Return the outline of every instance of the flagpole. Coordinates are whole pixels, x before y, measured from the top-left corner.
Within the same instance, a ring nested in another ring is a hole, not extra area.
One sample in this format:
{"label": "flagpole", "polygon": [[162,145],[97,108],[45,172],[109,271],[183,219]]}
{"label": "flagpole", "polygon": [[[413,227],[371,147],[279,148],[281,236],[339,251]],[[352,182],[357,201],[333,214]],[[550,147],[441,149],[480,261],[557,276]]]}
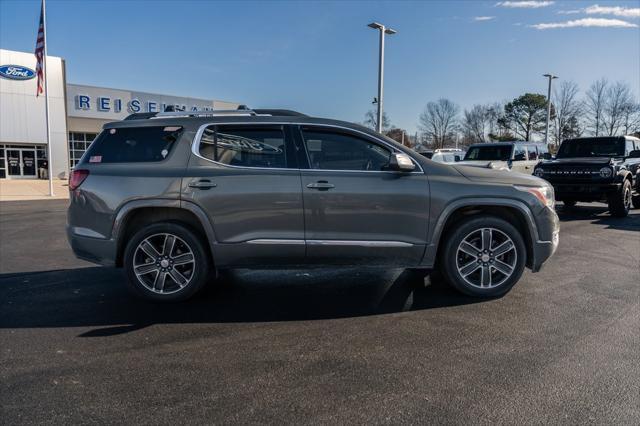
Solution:
{"label": "flagpole", "polygon": [[45,0],[42,0],[43,29],[44,35],[44,51],[43,66],[45,101],[46,125],[47,149],[49,188],[49,196],[54,197],[53,186],[52,166],[51,145],[50,129],[49,108],[48,86],[47,69],[47,42],[46,19],[46,4]]}

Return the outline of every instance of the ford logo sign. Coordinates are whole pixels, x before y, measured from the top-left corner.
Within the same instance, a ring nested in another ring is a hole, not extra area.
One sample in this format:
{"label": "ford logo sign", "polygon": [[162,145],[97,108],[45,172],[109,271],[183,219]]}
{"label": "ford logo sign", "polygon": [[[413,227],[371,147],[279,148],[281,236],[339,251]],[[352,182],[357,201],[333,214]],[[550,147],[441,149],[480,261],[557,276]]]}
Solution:
{"label": "ford logo sign", "polygon": [[0,76],[10,79],[17,80],[28,80],[34,78],[36,74],[35,71],[29,68],[17,65],[0,65]]}

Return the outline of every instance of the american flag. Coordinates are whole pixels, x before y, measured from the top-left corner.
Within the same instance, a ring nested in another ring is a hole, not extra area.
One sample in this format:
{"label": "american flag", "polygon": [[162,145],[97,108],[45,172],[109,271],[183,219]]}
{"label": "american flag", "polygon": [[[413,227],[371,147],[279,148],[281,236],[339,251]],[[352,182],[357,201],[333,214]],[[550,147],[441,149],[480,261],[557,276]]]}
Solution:
{"label": "american flag", "polygon": [[41,6],[41,11],[35,51],[35,55],[37,60],[36,66],[37,80],[37,90],[36,97],[43,93],[43,87],[44,77],[43,68],[45,44],[44,16],[44,3]]}

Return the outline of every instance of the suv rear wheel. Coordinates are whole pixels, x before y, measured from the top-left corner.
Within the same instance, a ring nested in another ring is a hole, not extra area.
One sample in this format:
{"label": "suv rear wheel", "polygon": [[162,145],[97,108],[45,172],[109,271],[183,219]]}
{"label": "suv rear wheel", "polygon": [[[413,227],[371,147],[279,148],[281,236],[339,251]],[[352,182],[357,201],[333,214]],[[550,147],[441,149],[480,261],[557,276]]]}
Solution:
{"label": "suv rear wheel", "polygon": [[625,179],[623,183],[620,191],[613,194],[609,197],[608,202],[609,211],[612,216],[619,217],[626,217],[631,209],[632,199],[632,186],[629,180]]}
{"label": "suv rear wheel", "polygon": [[501,295],[509,291],[522,275],[526,261],[526,249],[523,237],[515,227],[503,219],[493,216],[482,215],[468,218],[457,224],[455,230],[448,235],[441,258],[441,269],[447,281],[456,289],[470,296],[483,297],[493,297]]}
{"label": "suv rear wheel", "polygon": [[173,223],[158,223],[148,225],[137,231],[127,244],[124,255],[124,266],[128,279],[129,289],[136,295],[145,299],[162,302],[173,302],[186,300],[191,297],[205,285],[208,279],[211,268],[211,262],[204,245],[198,237],[189,229],[181,224]]}

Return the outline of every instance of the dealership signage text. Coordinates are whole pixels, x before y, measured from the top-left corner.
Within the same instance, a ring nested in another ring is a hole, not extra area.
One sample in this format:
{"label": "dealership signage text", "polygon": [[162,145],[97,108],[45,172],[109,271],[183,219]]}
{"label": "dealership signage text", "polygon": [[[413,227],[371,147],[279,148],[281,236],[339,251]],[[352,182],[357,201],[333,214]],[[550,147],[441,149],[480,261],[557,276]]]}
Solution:
{"label": "dealership signage text", "polygon": [[167,106],[173,106],[175,110],[206,111],[213,109],[211,105],[200,105],[168,104],[163,102],[159,102],[151,100],[142,100],[137,98],[133,98],[129,100],[124,100],[121,98],[113,98],[106,96],[100,96],[94,99],[87,95],[79,94],[75,96],[75,108],[78,110],[94,110],[104,112],[110,112],[119,113],[124,110],[130,113],[149,112],[164,112]]}

